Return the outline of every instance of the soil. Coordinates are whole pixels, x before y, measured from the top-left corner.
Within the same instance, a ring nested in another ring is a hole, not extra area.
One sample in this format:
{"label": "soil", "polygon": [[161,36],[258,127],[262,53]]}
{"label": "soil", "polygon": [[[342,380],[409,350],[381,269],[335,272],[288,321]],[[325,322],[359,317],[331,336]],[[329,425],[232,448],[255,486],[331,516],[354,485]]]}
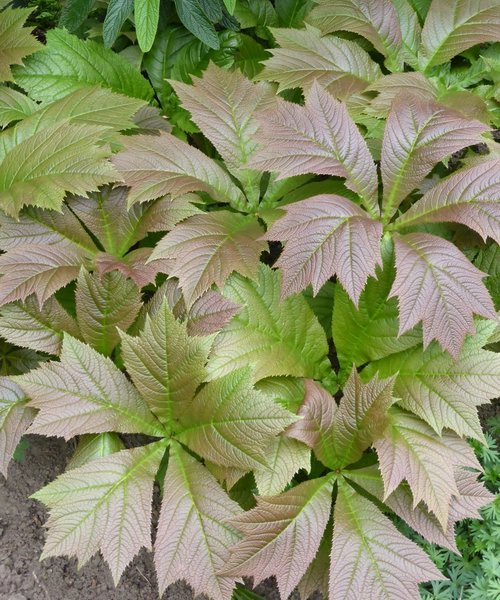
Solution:
{"label": "soil", "polygon": [[[0,600],[159,600],[151,555],[143,550],[126,571],[118,587],[114,587],[109,571],[101,557],[97,555],[81,570],[77,571],[75,559],[51,558],[39,563],[39,557],[44,543],[45,533],[43,526],[48,513],[38,501],[30,500],[29,496],[63,472],[72,448],[61,440],[29,435],[25,458],[22,462],[12,461],[7,482],[0,474]],[[192,590],[185,584],[181,582],[169,587],[162,600],[193,600]],[[269,600],[280,600],[274,582],[270,579],[254,590]],[[206,600],[206,596],[198,596],[198,600]]]}

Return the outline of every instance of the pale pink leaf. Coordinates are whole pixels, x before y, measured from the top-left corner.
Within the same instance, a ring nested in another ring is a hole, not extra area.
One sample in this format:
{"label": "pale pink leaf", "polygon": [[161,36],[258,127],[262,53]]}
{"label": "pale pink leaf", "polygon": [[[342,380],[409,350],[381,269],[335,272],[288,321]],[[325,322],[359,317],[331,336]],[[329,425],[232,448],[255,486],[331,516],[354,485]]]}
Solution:
{"label": "pale pink leaf", "polygon": [[393,101],[401,92],[404,88],[404,94],[416,100],[425,101],[434,100],[437,94],[437,90],[429,79],[419,72],[398,72],[383,76],[366,88],[366,92],[377,92],[378,94],[370,103],[365,112],[372,114],[378,117],[386,117],[390,111]]}
{"label": "pale pink leaf", "polygon": [[150,260],[154,248],[142,247],[131,251],[123,257],[118,257],[105,253],[99,253],[95,258],[95,266],[98,272],[101,277],[108,273],[119,271],[122,275],[131,280],[140,288],[155,282],[157,273],[168,273],[174,265],[174,261],[169,259]]}
{"label": "pale pink leaf", "polygon": [[203,336],[220,331],[231,319],[238,311],[240,307],[239,305],[226,298],[217,292],[209,290],[198,299],[192,306],[187,316],[187,322],[188,334],[196,336]]}

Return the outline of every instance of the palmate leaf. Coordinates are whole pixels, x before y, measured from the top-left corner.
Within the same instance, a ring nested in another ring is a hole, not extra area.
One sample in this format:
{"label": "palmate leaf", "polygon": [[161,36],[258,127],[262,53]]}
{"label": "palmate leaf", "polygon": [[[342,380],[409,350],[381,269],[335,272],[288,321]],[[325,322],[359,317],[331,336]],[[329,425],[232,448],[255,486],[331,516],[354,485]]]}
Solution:
{"label": "palmate leaf", "polygon": [[119,271],[123,276],[130,279],[140,288],[155,282],[156,275],[161,272],[169,272],[173,261],[166,259],[149,262],[153,249],[148,247],[141,247],[129,252],[125,257],[118,257],[105,253],[99,253],[95,259],[95,268],[101,277],[108,273],[115,271]]}
{"label": "palmate leaf", "polygon": [[5,305],[0,311],[0,335],[13,344],[54,355],[59,355],[62,345],[62,341],[64,332],[78,338],[80,334],[78,326],[74,319],[69,315],[55,298],[48,298],[41,309],[34,296],[30,296],[23,302],[17,302]]}
{"label": "palmate leaf", "polygon": [[106,129],[102,127],[62,122],[56,125],[47,127],[19,143],[7,153],[0,165],[0,206],[7,214],[16,217],[24,205],[36,205],[40,207],[60,210],[64,197],[67,192],[85,195],[87,192],[95,190],[101,185],[119,180],[119,176],[107,160],[111,150],[99,144],[99,140],[106,134]]}
{"label": "palmate leaf", "polygon": [[20,387],[10,379],[6,377],[0,377],[0,473],[7,478],[7,471],[9,463],[22,436],[30,424],[35,414],[35,410],[28,406],[28,399]]}
{"label": "palmate leaf", "polygon": [[371,364],[366,368],[366,378],[377,371],[382,378],[397,374],[394,391],[400,405],[418,415],[428,423],[438,434],[445,428],[450,428],[462,436],[466,435],[480,440],[484,438],[476,407],[497,396],[500,383],[500,358],[497,353],[481,349],[495,329],[495,323],[478,321],[476,336],[467,337],[457,360],[442,351],[438,344],[433,342],[424,353],[419,348],[399,353]]}
{"label": "palmate leaf", "polygon": [[166,482],[155,545],[155,563],[161,596],[168,585],[180,579],[187,581],[197,595],[205,592],[212,600],[230,600],[236,579],[220,574],[225,562],[229,557],[229,549],[238,539],[238,533],[227,523],[233,518],[237,517],[241,511],[239,505],[228,496],[208,470],[177,444],[173,442],[170,449],[169,463],[165,479]]}
{"label": "palmate leaf", "polygon": [[99,549],[110,568],[116,585],[124,570],[142,547],[151,548],[151,532],[152,500],[154,479],[167,444],[162,441],[144,447],[125,450],[98,459],[65,473],[32,496],[49,507],[50,514],[47,524],[48,532],[42,558],[61,555],[77,556],[80,567],[84,565]]}
{"label": "palmate leaf", "polygon": [[394,379],[380,380],[376,377],[367,383],[362,382],[354,367],[344,389],[344,394],[338,406],[330,394],[315,382],[306,379],[306,395],[297,415],[303,418],[288,428],[286,435],[302,441],[313,449],[316,455],[324,464],[332,469],[344,467],[360,459],[364,450],[383,433],[388,423],[388,408],[394,403],[393,392]]}
{"label": "palmate leaf", "polygon": [[256,84],[249,81],[238,71],[230,72],[211,63],[204,72],[202,78],[193,77],[193,86],[174,81],[170,82],[180,99],[184,108],[191,113],[192,119],[204,134],[214,145],[229,169],[244,182],[260,180],[260,173],[252,174],[245,171],[247,163],[257,147],[254,136],[258,128],[258,123],[254,116],[255,111],[274,105],[275,96],[269,85],[262,83]]}
{"label": "palmate leaf", "polygon": [[113,157],[113,162],[124,178],[125,184],[131,188],[128,197],[129,207],[135,203],[155,199],[169,193],[174,199],[188,192],[199,191],[208,192],[216,201],[231,203],[238,207],[245,201],[242,192],[232,181],[228,174],[215,162],[200,151],[170,134],[161,132],[159,136],[147,136],[143,135],[133,136],[124,141],[125,149]]}
{"label": "palmate leaf", "polygon": [[285,248],[275,265],[283,268],[283,282],[282,292],[284,296],[300,291],[312,283],[313,291],[316,295],[326,281],[335,274],[356,305],[369,276],[375,275],[375,266],[382,263],[380,252],[381,223],[373,220],[364,210],[349,200],[340,196],[325,194],[283,206],[286,215],[274,222],[263,239],[286,241]]}
{"label": "palmate leaf", "polygon": [[221,288],[229,275],[235,271],[246,277],[254,277],[258,269],[260,253],[265,249],[265,244],[260,238],[263,231],[254,216],[247,216],[227,211],[219,211],[195,215],[180,223],[157,244],[150,260],[163,259],[176,259],[168,275],[177,277],[188,307],[214,284]]}
{"label": "palmate leaf", "polygon": [[80,88],[97,85],[125,95],[149,101],[153,96],[153,90],[145,78],[124,58],[92,40],[82,40],[62,29],[55,28],[47,31],[47,43],[44,48],[25,61],[25,66],[14,68],[15,81],[34,99],[43,102],[52,102]]}
{"label": "palmate leaf", "polygon": [[109,356],[120,340],[119,329],[126,331],[132,324],[137,316],[141,307],[141,296],[139,288],[131,281],[126,279],[120,272],[116,271],[105,274],[101,277],[90,273],[82,268],[78,277],[75,299],[79,327],[83,340],[103,355]]}
{"label": "palmate leaf", "polygon": [[193,336],[205,336],[220,331],[231,319],[239,311],[239,305],[226,298],[217,292],[210,290],[204,294],[193,304],[187,316],[187,321],[188,333]]}
{"label": "palmate leaf", "polygon": [[31,399],[31,406],[40,409],[30,431],[45,435],[55,435],[63,437],[67,440],[77,435],[88,433],[115,432],[142,433],[159,437],[164,435],[164,431],[160,423],[149,410],[148,406],[125,376],[109,358],[105,357],[85,344],[65,334],[59,362],[47,362],[37,369],[16,378],[16,381]]}
{"label": "palmate leaf", "polygon": [[280,278],[278,273],[261,264],[257,280],[253,281],[237,275],[231,276],[224,288],[224,295],[232,301],[241,305],[241,309],[225,327],[215,340],[208,365],[209,380],[213,380],[242,367],[252,366],[254,381],[273,376],[287,375],[299,377],[320,378],[331,371],[327,357],[328,347],[325,333],[303,297],[297,295],[281,302]]}
{"label": "palmate leaf", "polygon": [[384,482],[385,497],[387,497],[396,489],[403,479],[407,480],[411,488],[415,507],[422,500],[436,516],[443,529],[447,527],[451,498],[459,493],[455,482],[454,466],[480,467],[471,448],[464,440],[449,432],[441,438],[425,423],[416,416],[393,410],[390,417],[390,422],[383,436],[374,443],[379,458],[380,468]]}
{"label": "palmate leaf", "polygon": [[422,46],[420,52],[419,61],[422,68],[426,69],[450,60],[454,56],[474,45],[498,39],[500,24],[500,7],[496,0],[433,0],[429,9],[422,32]]}
{"label": "palmate leaf", "polygon": [[119,436],[115,433],[106,433],[97,434],[86,434],[79,437],[77,446],[66,468],[69,470],[80,467],[99,458],[105,457],[125,449],[125,447]]}
{"label": "palmate leaf", "polygon": [[346,177],[346,186],[358,194],[365,207],[373,217],[379,214],[377,195],[378,185],[376,168],[365,141],[347,111],[345,105],[336,100],[315,82],[306,97],[305,107],[282,101],[277,104],[277,108],[263,113],[259,118],[262,127],[257,134],[257,140],[261,146],[250,163],[254,167],[277,172],[280,178],[309,173]]}
{"label": "palmate leaf", "polygon": [[202,457],[222,466],[249,469],[267,467],[265,451],[274,437],[296,420],[295,416],[284,409],[270,397],[264,393],[253,388],[250,368],[235,371],[208,383],[196,396],[192,402],[184,405],[184,410],[179,414],[180,428],[177,439],[188,446]]}
{"label": "palmate leaf", "polygon": [[339,482],[334,514],[334,525],[329,584],[329,600],[358,600],[364,597],[376,600],[388,598],[392,600],[420,600],[418,586],[420,582],[444,578],[424,552],[414,543],[405,538],[388,519],[368,500],[356,492],[345,482]]}
{"label": "palmate leaf", "polygon": [[403,40],[398,15],[394,3],[389,0],[371,0],[367,2],[362,0],[337,0],[333,2],[329,0],[315,0],[316,5],[308,17],[309,22],[320,29],[323,34],[344,30],[366,37],[378,51],[387,57],[391,57],[395,63],[399,64],[401,60],[398,56],[401,49]]}
{"label": "palmate leaf", "polygon": [[481,122],[463,118],[461,114],[431,101],[424,101],[411,97],[405,92],[395,98],[387,120],[382,147],[381,169],[384,188],[383,215],[389,220],[403,199],[422,182],[424,178],[440,160],[458,150],[481,141],[480,135],[489,128]]}
{"label": "palmate leaf", "polygon": [[298,584],[297,589],[300,594],[300,597],[306,600],[310,598],[315,592],[319,592],[323,598],[328,599],[330,560],[332,545],[332,521],[330,520],[324,532],[318,551],[316,555]]}
{"label": "palmate leaf", "polygon": [[397,225],[406,227],[419,223],[446,222],[458,222],[473,229],[482,236],[484,240],[490,235],[500,245],[500,203],[498,199],[500,195],[500,160],[496,159],[467,169],[462,169],[439,183],[430,190],[405,213],[396,220]]}
{"label": "palmate leaf", "polygon": [[299,87],[307,91],[315,80],[335,97],[344,99],[354,93],[362,91],[371,83],[381,77],[381,72],[378,66],[359,45],[351,41],[331,36],[321,37],[321,32],[317,29],[309,26],[305,30],[295,29],[271,29],[273,36],[280,47],[270,50],[273,56],[264,62],[264,69],[256,78],[279,82],[278,92]]}
{"label": "palmate leaf", "polygon": [[424,348],[435,338],[453,357],[457,358],[466,335],[474,331],[473,314],[477,314],[489,319],[497,319],[491,298],[482,280],[486,276],[470,263],[468,259],[450,242],[436,236],[425,233],[411,233],[402,236],[398,235],[394,237],[396,260],[396,277],[389,297],[397,296],[399,305],[400,334],[405,333],[422,320]]}
{"label": "palmate leaf", "polygon": [[19,65],[23,63],[23,58],[43,47],[40,43],[30,32],[30,28],[23,25],[32,11],[32,9],[15,9],[7,8],[0,13],[0,81],[12,81],[12,75],[10,67],[15,64]]}
{"label": "palmate leaf", "polygon": [[287,598],[299,582],[318,550],[322,534],[326,527],[330,514],[333,479],[331,474],[327,476],[302,483],[278,496],[266,497],[257,497],[257,507],[230,521],[245,536],[232,550],[231,556],[225,567],[223,572],[235,576],[253,576],[257,583],[274,575],[282,598]]}
{"label": "palmate leaf", "polygon": [[152,315],[147,317],[143,331],[135,338],[122,333],[122,353],[127,370],[150,409],[167,428],[172,428],[175,420],[184,412],[195,394],[196,390],[206,377],[205,365],[212,341],[207,338],[189,337],[186,324],[176,320],[165,298],[159,308]]}

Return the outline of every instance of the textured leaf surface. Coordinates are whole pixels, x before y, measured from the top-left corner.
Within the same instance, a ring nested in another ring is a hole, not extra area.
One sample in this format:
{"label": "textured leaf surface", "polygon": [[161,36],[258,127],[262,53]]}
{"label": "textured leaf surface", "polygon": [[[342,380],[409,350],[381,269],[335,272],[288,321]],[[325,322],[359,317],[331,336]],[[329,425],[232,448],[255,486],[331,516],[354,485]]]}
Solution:
{"label": "textured leaf surface", "polygon": [[160,0],[135,0],[134,5],[134,16],[137,35],[139,45],[142,52],[147,52],[150,50],[155,38],[158,26],[160,7]]}
{"label": "textured leaf surface", "polygon": [[367,375],[378,371],[382,378],[398,373],[393,394],[400,399],[400,405],[418,415],[433,427],[438,434],[445,428],[449,428],[463,436],[470,436],[480,440],[484,439],[476,407],[487,402],[496,396],[500,387],[500,358],[497,353],[481,349],[496,326],[492,322],[480,322],[477,327],[478,331],[476,337],[467,337],[457,361],[442,351],[438,344],[434,343],[423,353],[420,348],[410,351],[402,352],[391,357],[374,363],[368,367]]}
{"label": "textured leaf surface", "polygon": [[99,550],[110,567],[114,582],[117,584],[124,570],[142,547],[151,548],[151,526],[153,485],[155,476],[165,449],[164,442],[158,442],[144,447],[126,450],[95,460],[81,467],[67,472],[32,496],[50,508],[50,514],[47,524],[48,532],[42,558],[61,555],[76,556],[81,567]]}
{"label": "textured leaf surface", "polygon": [[435,222],[456,222],[467,226],[478,232],[486,240],[489,235],[500,245],[500,160],[494,160],[466,169],[461,170],[440,182],[430,190],[403,215],[398,219],[397,224],[405,227],[413,224]]}
{"label": "textured leaf surface", "polygon": [[281,434],[273,439],[265,451],[265,456],[268,467],[256,469],[254,474],[258,490],[260,495],[268,496],[281,493],[299,470],[309,471],[311,466],[311,451],[307,446],[299,441]]}
{"label": "textured leaf surface", "polygon": [[305,482],[278,496],[257,498],[257,507],[232,520],[231,524],[244,534],[244,538],[232,550],[231,557],[223,571],[228,574],[253,576],[256,583],[274,575],[282,598],[287,598],[299,582],[310,562],[314,559],[320,543],[321,537],[329,519],[333,483],[331,475]]}
{"label": "textured leaf surface", "polygon": [[19,246],[0,256],[0,273],[4,273],[0,279],[0,305],[19,300],[24,300],[32,294],[36,294],[40,306],[60,288],[64,286],[77,277],[81,264],[85,261],[86,253],[68,244],[59,244],[55,246],[33,244],[29,245]]}
{"label": "textured leaf surface", "polygon": [[103,433],[99,434],[88,434],[79,436],[77,447],[66,467],[67,470],[80,467],[90,462],[99,458],[105,457],[125,449],[125,447],[119,436],[115,433]]}
{"label": "textured leaf surface", "polygon": [[54,355],[59,355],[61,348],[64,331],[75,337],[79,337],[79,330],[75,321],[62,307],[58,301],[50,297],[41,309],[34,297],[30,296],[23,302],[18,302],[6,305],[0,310],[0,335],[13,344]]}
{"label": "textured leaf surface", "polygon": [[337,0],[333,2],[329,0],[315,0],[316,5],[307,20],[322,30],[323,34],[330,33],[343,30],[358,34],[367,38],[379,52],[386,56],[397,55],[402,45],[402,35],[397,12],[393,2],[389,0],[371,0],[367,2],[362,0]]}
{"label": "textured leaf surface", "polygon": [[35,102],[23,94],[13,89],[3,85],[0,89],[0,126],[4,127],[14,121],[21,120],[30,115],[37,110],[38,106]]}
{"label": "textured leaf surface", "polygon": [[386,117],[390,111],[394,99],[401,94],[402,88],[409,99],[412,98],[424,101],[434,100],[436,95],[437,91],[432,82],[419,72],[400,72],[387,75],[382,77],[368,87],[365,91],[374,91],[379,93],[370,103],[366,111],[379,117]]}
{"label": "textured leaf surface", "polygon": [[180,579],[184,579],[193,587],[195,594],[205,593],[213,600],[230,600],[235,579],[219,574],[229,556],[229,549],[238,539],[238,535],[228,523],[230,519],[235,517],[242,511],[237,503],[230,499],[207,469],[174,442],[171,447],[165,490],[161,510],[155,547],[155,563],[161,595],[166,587]]}
{"label": "textured leaf surface", "polygon": [[278,103],[277,108],[258,116],[262,126],[257,135],[257,140],[261,146],[252,161],[253,166],[279,173],[280,178],[309,173],[345,177],[347,186],[361,196],[365,207],[374,215],[378,214],[377,192],[378,186],[376,168],[367,146],[359,131],[349,115],[345,105],[336,100],[316,83],[312,85],[306,100],[305,107],[283,101]]}
{"label": "textured leaf surface", "polygon": [[225,285],[224,295],[242,307],[216,338],[208,366],[209,378],[214,379],[241,367],[252,366],[255,381],[271,376],[288,375],[300,377],[321,377],[323,373],[329,372],[329,364],[326,357],[328,350],[327,341],[323,330],[302,296],[295,296],[280,302],[280,281],[278,273],[261,264],[257,280],[253,281],[234,274]]}
{"label": "textured leaf surface", "polygon": [[239,305],[226,298],[217,292],[209,290],[196,301],[191,308],[187,316],[187,323],[188,331],[189,335],[202,336],[220,331],[231,319],[239,311]]}
{"label": "textured leaf surface", "polygon": [[388,519],[371,503],[344,483],[339,486],[334,515],[334,526],[330,574],[330,600],[358,600],[365,597],[375,600],[382,600],[388,598],[396,600],[420,600],[418,586],[420,582],[444,578],[424,552],[414,543],[405,538]]}
{"label": "textured leaf surface", "polygon": [[32,11],[32,8],[24,9],[16,9],[6,8],[0,15],[0,81],[8,81],[12,80],[12,75],[10,66],[16,64],[22,64],[23,58],[41,48],[42,46],[35,37],[31,35],[29,27],[24,27],[25,22]]}
{"label": "textured leaf surface", "polygon": [[265,243],[259,239],[264,232],[254,216],[247,216],[227,211],[220,211],[195,215],[179,224],[158,243],[152,255],[151,260],[162,258],[176,259],[168,275],[178,277],[188,307],[214,284],[221,288],[228,276],[234,271],[248,277],[254,277],[257,272],[260,254],[265,249]]}
{"label": "textured leaf surface", "polygon": [[273,56],[264,62],[264,68],[257,78],[274,81],[279,83],[278,91],[300,87],[308,91],[315,80],[335,97],[344,99],[352,94],[363,90],[368,85],[382,76],[379,67],[359,45],[353,42],[332,36],[322,37],[319,30],[309,26],[306,30],[296,29],[271,29],[273,36],[280,47],[270,50]]}
{"label": "textured leaf surface", "polygon": [[103,127],[63,123],[53,126],[47,127],[21,142],[7,154],[1,164],[0,185],[0,206],[7,214],[16,217],[24,205],[36,205],[40,207],[60,210],[66,191],[84,195],[89,191],[96,190],[98,186],[118,180],[119,176],[106,159],[110,153],[109,149],[98,145],[99,138],[105,131]]}
{"label": "textured leaf surface", "polygon": [[153,249],[146,247],[141,247],[130,252],[125,256],[120,258],[104,253],[98,254],[95,259],[95,265],[98,272],[101,277],[108,273],[118,271],[125,277],[133,281],[137,287],[141,288],[155,282],[156,275],[161,272],[168,272],[172,266],[173,261],[166,259],[149,262]]}
{"label": "textured leaf surface", "polygon": [[326,282],[335,274],[356,305],[369,276],[375,275],[375,266],[382,263],[380,252],[381,223],[371,219],[365,211],[349,200],[340,196],[324,194],[284,206],[286,215],[274,222],[263,239],[286,241],[285,248],[275,265],[283,268],[283,286],[282,291],[285,296],[302,290],[312,283],[313,291],[316,295]]}
{"label": "textured leaf surface", "polygon": [[389,297],[398,296],[400,323],[399,334],[405,333],[422,320],[424,347],[435,339],[456,358],[467,333],[474,331],[473,314],[478,314],[486,318],[496,319],[493,303],[482,281],[485,275],[470,263],[452,243],[432,235],[424,233],[413,233],[403,236],[397,236],[394,240],[396,255],[396,277]]}
{"label": "textured leaf surface", "polygon": [[405,478],[409,482],[415,506],[422,500],[436,516],[443,528],[447,527],[451,498],[459,494],[454,477],[454,467],[459,465],[476,467],[477,463],[472,450],[465,441],[450,433],[441,438],[425,423],[413,415],[393,411],[391,415],[391,422],[382,438],[373,443],[379,458],[380,468],[384,482],[385,497],[389,496]]}
{"label": "textured leaf surface", "polygon": [[253,388],[250,369],[241,369],[208,383],[185,408],[179,416],[181,427],[178,439],[204,458],[222,466],[249,469],[267,466],[265,449],[271,444],[273,438],[296,420],[295,416],[284,409],[269,396]]}
{"label": "textured leaf surface", "polygon": [[126,331],[134,321],[138,314],[141,306],[141,297],[139,288],[131,281],[126,279],[119,271],[105,274],[101,277],[82,269],[79,275],[75,297],[78,322],[83,340],[100,353],[109,356],[120,340],[119,329]]}
{"label": "textured leaf surface", "polygon": [[420,59],[423,67],[428,68],[448,61],[454,56],[474,45],[499,39],[500,21],[500,6],[496,0],[433,0],[422,31],[422,47],[420,53]]}
{"label": "textured leaf surface", "polygon": [[209,340],[202,338],[192,338],[188,336],[186,324],[176,320],[165,299],[161,306],[151,317],[147,317],[144,329],[137,338],[122,334],[122,351],[127,370],[145,401],[156,416],[170,428],[173,424],[173,418],[184,412],[185,408],[193,398],[196,390],[206,376],[205,365],[210,347]]}
{"label": "textured leaf surface", "polygon": [[52,29],[47,32],[47,43],[44,48],[25,61],[25,67],[15,68],[15,80],[33,99],[43,102],[47,101],[51,102],[85,86],[99,85],[125,95],[149,101],[153,95],[153,90],[145,78],[124,58],[92,40],[82,40],[62,29]]}
{"label": "textured leaf surface", "polygon": [[11,380],[6,377],[0,377],[0,472],[6,478],[9,463],[22,436],[30,424],[36,412],[27,405],[28,399],[20,387]]}
{"label": "textured leaf surface", "polygon": [[129,205],[155,199],[169,193],[175,198],[188,192],[204,191],[220,202],[231,202],[237,205],[243,203],[243,193],[232,181],[229,176],[216,162],[209,158],[199,150],[168,133],[161,132],[159,136],[147,136],[141,135],[128,138],[125,142],[125,150],[113,157],[113,162],[124,178],[126,185],[131,188],[128,199]]}
{"label": "textured leaf surface", "polygon": [[299,583],[297,589],[303,599],[309,599],[312,594],[319,591],[324,598],[328,598],[328,594],[330,562],[330,557],[332,545],[332,523],[330,520],[324,532],[317,554],[309,566]]}
{"label": "textured leaf surface", "polygon": [[254,112],[274,103],[274,95],[268,85],[262,83],[256,84],[249,81],[238,71],[231,72],[220,68],[211,63],[201,78],[193,77],[193,85],[172,81],[171,83],[185,108],[191,113],[192,119],[204,134],[214,145],[230,170],[244,179],[244,175],[241,170],[246,165],[256,148],[254,137],[259,125],[254,116]]}
{"label": "textured leaf surface", "polygon": [[18,383],[31,399],[31,406],[40,409],[30,431],[48,436],[53,435],[64,437],[67,441],[76,435],[88,433],[98,433],[112,431],[124,433],[143,433],[154,436],[162,436],[164,432],[160,424],[152,414],[133,386],[111,361],[83,343],[67,335],[64,338],[60,362],[47,362],[39,368],[17,378]]}
{"label": "textured leaf surface", "polygon": [[480,134],[489,129],[481,122],[463,118],[461,114],[431,101],[424,101],[409,97],[405,91],[396,97],[388,117],[383,139],[381,169],[384,186],[384,214],[388,219],[392,216],[403,199],[422,182],[424,178],[440,160],[458,150],[481,141]]}

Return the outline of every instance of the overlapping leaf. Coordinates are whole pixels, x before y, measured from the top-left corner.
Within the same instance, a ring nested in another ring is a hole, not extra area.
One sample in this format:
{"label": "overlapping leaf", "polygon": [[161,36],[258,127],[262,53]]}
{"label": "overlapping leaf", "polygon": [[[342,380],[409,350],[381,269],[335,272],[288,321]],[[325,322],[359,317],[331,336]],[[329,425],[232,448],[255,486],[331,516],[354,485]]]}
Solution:
{"label": "overlapping leaf", "polygon": [[422,67],[427,69],[431,67],[448,61],[456,55],[474,45],[498,39],[500,26],[500,7],[496,0],[433,0],[427,15],[422,32],[422,45],[419,58]]}
{"label": "overlapping leaf", "polygon": [[0,13],[0,81],[8,81],[12,80],[11,65],[17,64],[18,65],[22,64],[24,57],[37,51],[42,46],[35,37],[31,35],[30,28],[24,26],[25,22],[32,11],[30,8],[24,9],[15,9],[7,8]]}
{"label": "overlapping leaf", "polygon": [[143,433],[155,436],[162,436],[164,432],[159,422],[149,410],[147,405],[126,377],[109,358],[105,357],[85,344],[65,334],[59,362],[47,362],[37,369],[18,377],[16,381],[31,399],[31,406],[40,409],[30,431],[45,435],[55,435],[70,439],[76,435],[88,433],[114,432]]}
{"label": "overlapping leaf", "polygon": [[430,190],[403,215],[397,220],[397,224],[405,227],[419,223],[440,222],[456,222],[467,226],[478,232],[485,240],[489,236],[500,244],[500,160],[496,159],[467,169],[462,169],[439,183]]}
{"label": "overlapping leaf", "polygon": [[3,127],[15,121],[21,120],[30,115],[37,110],[38,106],[35,102],[23,94],[13,89],[3,85],[0,89],[0,127]]}
{"label": "overlapping leaf", "polygon": [[331,36],[322,36],[318,29],[311,27],[304,29],[271,29],[274,37],[280,47],[271,50],[273,57],[264,62],[264,69],[257,78],[279,82],[278,91],[300,87],[307,91],[315,80],[335,97],[344,99],[354,93],[364,90],[367,85],[377,80],[382,75],[379,67],[359,45],[351,41]]}
{"label": "overlapping leaf", "polygon": [[266,112],[260,118],[261,128],[256,136],[261,147],[251,162],[254,167],[278,172],[280,178],[309,173],[346,177],[346,185],[360,196],[365,207],[374,216],[378,214],[377,192],[378,188],[376,168],[365,141],[349,115],[345,106],[315,83],[307,94],[305,107],[286,102],[279,102],[276,109]]}
{"label": "overlapping leaf", "polygon": [[23,434],[29,426],[35,414],[35,410],[28,406],[28,399],[20,387],[13,381],[6,377],[0,377],[0,473],[7,478],[7,471],[9,463]]}
{"label": "overlapping leaf", "polygon": [[203,466],[177,444],[172,442],[166,476],[165,492],[163,497],[155,546],[155,563],[161,595],[170,584],[180,579],[187,581],[193,587],[195,595],[204,593],[214,600],[230,600],[235,581],[233,577],[226,576],[220,573],[229,555],[229,549],[238,539],[238,534],[227,522],[238,516],[241,510],[237,503],[230,499],[207,469]]}
{"label": "overlapping leaf", "polygon": [[77,446],[67,466],[67,470],[80,467],[90,462],[99,458],[106,457],[126,448],[117,433],[106,433],[97,434],[86,434],[79,437]]}
{"label": "overlapping leaf", "polygon": [[305,482],[280,495],[271,497],[257,497],[257,507],[231,520],[231,524],[244,534],[244,538],[233,548],[231,556],[224,569],[224,573],[236,576],[246,575],[253,576],[256,582],[275,575],[281,596],[287,598],[299,582],[317,552],[323,532],[329,520],[333,482],[331,475]]}
{"label": "overlapping leaf", "polygon": [[77,338],[80,334],[78,326],[74,319],[69,315],[55,298],[49,298],[41,309],[34,296],[30,296],[23,302],[17,302],[5,305],[0,311],[0,335],[13,344],[54,355],[59,355],[61,348],[64,331]]}
{"label": "overlapping leaf", "polygon": [[210,347],[210,340],[202,338],[188,337],[186,324],[176,320],[165,298],[157,311],[147,318],[144,328],[137,338],[122,334],[122,349],[125,365],[137,388],[152,411],[170,429],[173,425],[173,419],[184,413],[200,384],[206,376],[205,365]]}
{"label": "overlapping leaf", "polygon": [[42,558],[60,555],[76,556],[81,567],[99,550],[110,567],[114,582],[118,583],[123,571],[143,546],[151,550],[151,524],[153,485],[155,476],[165,449],[164,442],[158,442],[144,447],[126,450],[98,459],[65,473],[32,496],[50,508],[50,516],[47,522],[48,534]]}
{"label": "overlapping leaf", "polygon": [[192,191],[205,191],[219,201],[232,203],[236,206],[243,204],[243,193],[232,181],[228,174],[214,161],[209,158],[199,150],[168,133],[161,132],[159,136],[149,136],[141,135],[131,137],[125,141],[125,149],[113,157],[113,162],[124,178],[126,185],[130,187],[128,201],[130,206],[136,202],[142,202],[155,199],[169,193],[175,198]]}
{"label": "overlapping leaf", "polygon": [[97,85],[108,88],[119,93],[148,101],[152,99],[153,91],[146,79],[122,56],[89,39],[82,40],[62,29],[55,28],[47,31],[47,43],[44,48],[25,61],[25,66],[14,68],[15,81],[34,99],[43,102],[51,102],[83,87]]}
{"label": "overlapping leaf", "polygon": [[254,277],[257,272],[260,255],[265,247],[264,242],[259,239],[263,231],[260,225],[254,217],[226,211],[211,212],[193,216],[179,224],[158,243],[151,257],[152,261],[159,259],[176,259],[168,275],[178,277],[186,302],[190,307],[213,283],[221,288],[228,276],[234,271],[248,277]]}
{"label": "overlapping leaf", "polygon": [[387,219],[392,216],[403,199],[422,182],[424,178],[440,160],[458,150],[481,141],[480,134],[487,130],[487,126],[480,122],[465,118],[457,112],[430,101],[424,101],[409,97],[406,92],[396,96],[387,120],[382,148],[381,172],[384,185],[384,203],[383,212]]}
{"label": "overlapping leaf", "polygon": [[375,267],[382,262],[380,253],[381,223],[371,219],[365,211],[351,201],[339,196],[324,194],[284,206],[285,216],[275,221],[263,239],[286,241],[285,248],[275,265],[283,268],[283,286],[282,291],[285,296],[302,290],[311,284],[316,295],[329,278],[335,274],[356,305],[369,276],[375,275]]}
{"label": "overlapping leaf", "polygon": [[422,320],[424,348],[434,339],[438,340],[442,347],[457,358],[466,334],[474,331],[473,318],[474,313],[487,318],[496,319],[493,303],[482,280],[486,276],[470,263],[460,251],[450,242],[436,236],[425,233],[412,233],[402,236],[396,236],[394,240],[396,257],[396,277],[389,297],[397,296],[399,303],[400,334],[405,333]]}
{"label": "overlapping leaf", "polygon": [[203,457],[219,465],[247,469],[267,467],[265,450],[271,443],[273,438],[296,420],[295,416],[281,407],[265,394],[253,388],[250,369],[240,369],[213,381],[204,386],[191,403],[186,405],[179,417],[181,428],[177,438]]}
{"label": "overlapping leaf", "polygon": [[349,487],[346,482],[338,485],[338,492],[334,515],[334,525],[329,584],[330,600],[358,600],[363,597],[376,599],[389,598],[396,600],[420,600],[418,586],[420,582],[444,578],[424,552],[414,543],[405,538],[388,519],[372,503]]}
{"label": "overlapping leaf", "polygon": [[459,494],[454,477],[454,467],[459,466],[475,467],[479,466],[467,442],[450,433],[441,438],[425,423],[413,415],[393,411],[391,421],[382,438],[374,442],[379,458],[380,468],[384,482],[385,497],[389,496],[405,478],[411,487],[415,507],[422,500],[435,515],[444,529],[448,522],[451,499]]}
{"label": "overlapping leaf", "polygon": [[126,279],[120,272],[116,271],[99,276],[82,269],[79,274],[75,299],[78,322],[83,340],[103,355],[109,356],[120,340],[119,329],[126,331],[134,321],[138,314],[141,307],[141,297],[139,288],[131,281]]}
{"label": "overlapping leaf", "polygon": [[216,338],[208,366],[209,378],[214,379],[241,367],[252,366],[255,381],[271,376],[288,375],[299,377],[320,378],[329,371],[329,364],[326,357],[328,350],[327,341],[323,330],[303,297],[297,295],[280,302],[281,290],[279,274],[261,264],[257,280],[252,281],[235,274],[229,279],[224,288],[224,295],[242,307]]}

